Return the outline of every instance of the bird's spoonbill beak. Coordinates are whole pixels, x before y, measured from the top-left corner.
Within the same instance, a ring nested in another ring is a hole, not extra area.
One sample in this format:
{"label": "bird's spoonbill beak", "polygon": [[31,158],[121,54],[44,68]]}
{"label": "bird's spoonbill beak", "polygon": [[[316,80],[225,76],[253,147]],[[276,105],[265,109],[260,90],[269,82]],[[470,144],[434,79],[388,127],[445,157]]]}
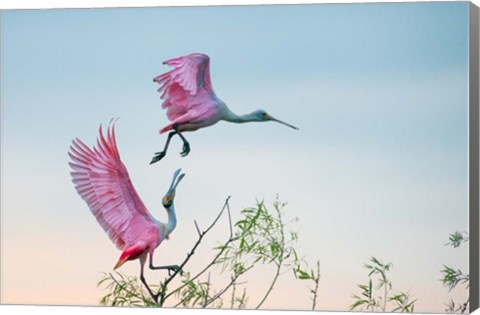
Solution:
{"label": "bird's spoonbill beak", "polygon": [[181,180],[185,175],[184,173],[180,174],[181,170],[182,169],[177,169],[179,170],[175,171],[171,185],[168,191],[164,197],[163,196],[162,202],[163,206],[168,210],[173,205],[173,201],[175,196],[175,191],[177,186]]}
{"label": "bird's spoonbill beak", "polygon": [[277,122],[287,126],[293,129],[298,130],[300,129],[297,127],[280,120],[275,118],[272,116],[268,114],[267,115],[267,120],[269,120]]}
{"label": "bird's spoonbill beak", "polygon": [[180,174],[181,173],[181,169],[177,169],[179,170],[176,170],[173,176],[172,182],[170,187],[166,195],[166,197],[169,196],[173,199],[174,195],[175,197],[175,192],[176,188],[185,175],[184,173]]}

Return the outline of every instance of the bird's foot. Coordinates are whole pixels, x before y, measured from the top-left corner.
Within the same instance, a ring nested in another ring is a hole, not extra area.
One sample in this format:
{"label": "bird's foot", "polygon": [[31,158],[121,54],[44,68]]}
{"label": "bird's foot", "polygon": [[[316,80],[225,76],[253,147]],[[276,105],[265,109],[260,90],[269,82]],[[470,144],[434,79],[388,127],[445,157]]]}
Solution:
{"label": "bird's foot", "polygon": [[183,276],[184,272],[180,267],[181,266],[175,265],[168,267],[168,272],[169,276],[173,275],[171,274],[177,272],[182,276]]}
{"label": "bird's foot", "polygon": [[183,149],[183,151],[179,154],[183,157],[187,156],[189,154],[190,150],[190,146],[188,142],[184,142]]}
{"label": "bird's foot", "polygon": [[166,152],[164,151],[160,152],[156,152],[154,157],[152,159],[150,163],[151,164],[153,164],[161,160],[166,154]]}

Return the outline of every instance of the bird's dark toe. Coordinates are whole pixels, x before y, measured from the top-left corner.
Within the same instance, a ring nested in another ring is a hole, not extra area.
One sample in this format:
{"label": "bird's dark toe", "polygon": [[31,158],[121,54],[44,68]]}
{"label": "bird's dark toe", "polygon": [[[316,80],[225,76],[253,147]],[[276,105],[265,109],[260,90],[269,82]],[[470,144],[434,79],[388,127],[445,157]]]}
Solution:
{"label": "bird's dark toe", "polygon": [[184,272],[178,265],[176,265],[172,267],[172,269],[174,272],[178,272],[179,274],[183,276]]}
{"label": "bird's dark toe", "polygon": [[184,143],[183,147],[183,151],[179,154],[183,157],[187,156],[189,154],[190,150],[190,145],[188,143]]}
{"label": "bird's dark toe", "polygon": [[155,163],[159,161],[165,156],[165,152],[161,151],[163,152],[159,152],[155,153],[155,155],[152,159],[150,163],[150,165]]}

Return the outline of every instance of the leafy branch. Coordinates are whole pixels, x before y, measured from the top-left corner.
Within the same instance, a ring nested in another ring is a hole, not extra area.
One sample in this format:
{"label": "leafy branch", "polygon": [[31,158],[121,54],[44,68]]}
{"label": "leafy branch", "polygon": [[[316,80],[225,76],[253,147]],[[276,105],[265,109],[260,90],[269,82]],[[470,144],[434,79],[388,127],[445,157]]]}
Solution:
{"label": "leafy branch", "polygon": [[[469,275],[463,273],[460,269],[456,269],[449,266],[443,265],[443,268],[440,272],[442,273],[442,277],[440,280],[443,284],[449,288],[449,292],[456,288],[459,284],[463,284],[467,290],[469,286]],[[461,244],[469,242],[469,236],[467,232],[462,233],[457,230],[449,235],[449,241],[444,245],[456,248],[461,247]],[[452,300],[446,304],[446,307],[445,311],[449,313],[464,313],[467,311],[469,303],[469,297],[465,302],[457,304]]]}
{"label": "leafy branch", "polygon": [[308,273],[304,271],[298,265],[295,270],[294,268],[294,273],[296,278],[302,280],[309,280],[313,282],[314,283],[314,287],[313,288],[309,288],[310,292],[312,295],[311,299],[312,301],[312,306],[311,310],[314,311],[317,303],[319,284],[321,276],[320,275],[320,261],[317,261],[317,268],[315,272],[312,268],[309,273]]}
{"label": "leafy branch", "polygon": [[[256,206],[244,209],[240,213],[242,218],[232,225],[232,221],[228,196],[223,207],[210,225],[203,231],[194,220],[194,225],[199,237],[181,264],[179,269],[155,286],[151,286],[159,298],[158,302],[143,293],[142,287],[135,277],[130,277],[117,273],[116,276],[109,274],[100,281],[98,285],[105,285],[109,293],[102,298],[101,304],[106,305],[131,306],[149,306],[164,307],[166,303],[174,298],[173,303],[168,303],[173,307],[208,307],[219,308],[224,305],[224,297],[229,291],[230,308],[245,308],[249,299],[246,288],[240,289],[247,282],[239,282],[240,278],[255,267],[263,265],[273,267],[274,273],[265,292],[261,297],[255,308],[259,309],[271,294],[280,276],[291,269],[297,280],[309,280],[313,282],[313,288],[309,288],[312,295],[312,309],[315,309],[320,278],[320,265],[317,261],[317,270],[306,271],[307,263],[297,253],[295,246],[298,240],[298,232],[290,230],[289,226],[299,220],[284,221],[282,211],[286,204],[279,201],[277,196],[273,204],[274,211],[268,210],[263,201],[257,201]],[[193,275],[189,272],[181,273],[191,260],[205,236],[218,222],[224,211],[228,214],[229,235],[225,241],[214,248],[213,257],[207,261],[201,270]],[[229,273],[230,280],[218,289],[214,284],[213,270],[217,266],[221,267],[220,273]],[[172,287],[173,279],[181,277],[179,283]]]}
{"label": "leafy branch", "polygon": [[[312,271],[312,277],[302,269],[306,267],[305,261],[298,254],[296,250],[295,245],[298,239],[298,232],[287,229],[290,225],[298,221],[298,218],[287,222],[284,221],[282,211],[286,204],[279,201],[277,197],[273,204],[274,211],[270,211],[265,205],[263,201],[258,201],[255,207],[246,208],[241,211],[243,218],[235,223],[236,230],[235,235],[237,241],[226,246],[220,246],[216,249],[222,251],[222,256],[217,262],[222,265],[222,270],[231,270],[249,268],[259,264],[268,265],[273,265],[275,270],[267,289],[254,309],[259,309],[271,294],[280,276],[284,273],[292,270],[296,279],[304,280],[309,279],[319,282],[319,275],[316,277]],[[308,277],[297,277],[302,274],[309,275]],[[318,288],[318,284],[315,291],[315,304],[316,302],[316,295]]]}
{"label": "leafy branch", "polygon": [[450,234],[449,237],[449,242],[448,242],[444,245],[448,246],[452,246],[453,248],[457,248],[463,243],[465,243],[469,241],[469,234],[466,232],[462,233],[458,231],[454,231],[456,232]]}
{"label": "leafy branch", "polygon": [[[374,257],[370,258],[370,264],[364,264],[364,267],[369,270],[368,277],[369,280],[367,284],[359,284],[358,286],[361,290],[361,296],[357,295],[351,295],[355,302],[350,306],[350,310],[354,310],[358,308],[370,311],[378,311],[387,312],[387,305],[389,302],[395,306],[390,312],[406,312],[410,313],[414,311],[416,299],[412,301],[408,292],[399,292],[398,294],[390,295],[392,288],[392,281],[387,276],[387,272],[389,272],[393,266],[392,263],[384,263],[380,260]],[[380,295],[375,296],[375,290],[382,290]],[[378,284],[374,287],[374,282],[375,280]]]}

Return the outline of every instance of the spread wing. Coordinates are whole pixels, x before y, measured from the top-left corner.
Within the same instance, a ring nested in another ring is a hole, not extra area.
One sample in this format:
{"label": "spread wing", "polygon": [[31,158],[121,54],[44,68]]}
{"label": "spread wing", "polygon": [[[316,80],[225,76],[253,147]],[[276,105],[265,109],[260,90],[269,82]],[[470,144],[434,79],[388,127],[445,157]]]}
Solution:
{"label": "spread wing", "polygon": [[99,223],[119,249],[123,250],[128,241],[133,239],[147,226],[152,225],[152,219],[149,213],[132,184],[126,168],[120,158],[115,139],[114,126],[113,124],[108,128],[106,137],[104,137],[101,125],[99,131],[99,136],[97,140],[97,146],[91,149],[78,139],[73,140],[69,155],[72,160],[69,164],[73,171],[71,172],[72,180],[78,193],[86,202]]}
{"label": "spread wing", "polygon": [[211,83],[209,65],[209,57],[204,54],[195,53],[189,55],[176,58],[165,61],[164,64],[174,67],[174,69],[156,77],[152,80],[160,84],[159,91],[163,100],[162,108],[167,109],[167,116],[170,120],[174,120],[179,117],[184,115],[193,107],[201,105],[206,98],[214,98],[215,94]]}

